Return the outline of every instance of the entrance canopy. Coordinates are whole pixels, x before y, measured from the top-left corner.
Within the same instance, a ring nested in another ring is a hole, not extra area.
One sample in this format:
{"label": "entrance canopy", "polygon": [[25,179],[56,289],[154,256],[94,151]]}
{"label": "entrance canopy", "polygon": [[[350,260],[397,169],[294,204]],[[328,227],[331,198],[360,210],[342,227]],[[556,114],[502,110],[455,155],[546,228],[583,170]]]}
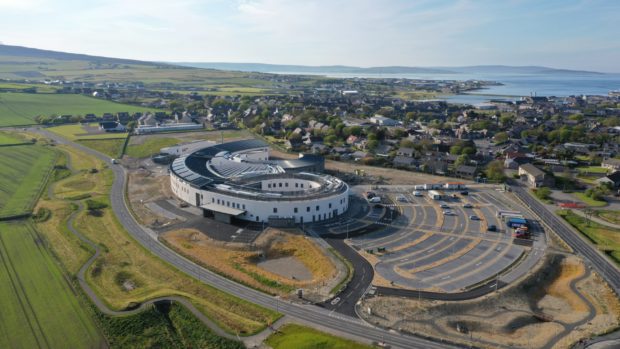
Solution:
{"label": "entrance canopy", "polygon": [[246,211],[244,210],[243,210],[231,207],[219,205],[212,203],[207,203],[201,206],[200,207],[200,208],[213,211],[214,212],[225,214],[233,216],[238,216],[244,213]]}

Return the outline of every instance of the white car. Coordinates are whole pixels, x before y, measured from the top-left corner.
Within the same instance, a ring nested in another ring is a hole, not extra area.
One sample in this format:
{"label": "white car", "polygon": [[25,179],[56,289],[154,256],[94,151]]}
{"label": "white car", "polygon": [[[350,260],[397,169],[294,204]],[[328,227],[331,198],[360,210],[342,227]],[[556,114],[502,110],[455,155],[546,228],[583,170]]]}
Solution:
{"label": "white car", "polygon": [[445,215],[451,216],[454,215],[454,212],[450,210],[444,210],[443,213]]}
{"label": "white car", "polygon": [[471,215],[469,218],[472,220],[477,220],[477,221],[481,219],[479,217],[475,215]]}
{"label": "white car", "polygon": [[417,197],[420,197],[424,195],[419,191],[413,191],[413,195]]}
{"label": "white car", "polygon": [[370,203],[381,203],[381,197],[377,196],[375,196],[371,198],[367,201]]}
{"label": "white car", "polygon": [[473,208],[473,205],[469,203],[467,203],[462,206],[465,208]]}

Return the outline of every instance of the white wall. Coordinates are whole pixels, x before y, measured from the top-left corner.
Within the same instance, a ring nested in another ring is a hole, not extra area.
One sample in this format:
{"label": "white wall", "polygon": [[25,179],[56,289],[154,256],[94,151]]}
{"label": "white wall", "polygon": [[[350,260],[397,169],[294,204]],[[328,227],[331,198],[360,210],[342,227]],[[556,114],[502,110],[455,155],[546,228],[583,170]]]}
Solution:
{"label": "white wall", "polygon": [[307,223],[315,221],[320,221],[332,218],[343,213],[348,209],[349,189],[341,193],[329,197],[319,198],[310,198],[297,200],[293,201],[285,200],[280,201],[276,200],[254,200],[227,195],[194,188],[171,173],[171,189],[180,199],[192,205],[196,206],[196,192],[200,195],[201,205],[207,203],[214,203],[222,206],[238,208],[247,212],[237,218],[257,222],[267,222],[270,216],[275,216],[283,218],[289,218],[294,217],[296,223],[301,223],[303,217],[303,222]]}

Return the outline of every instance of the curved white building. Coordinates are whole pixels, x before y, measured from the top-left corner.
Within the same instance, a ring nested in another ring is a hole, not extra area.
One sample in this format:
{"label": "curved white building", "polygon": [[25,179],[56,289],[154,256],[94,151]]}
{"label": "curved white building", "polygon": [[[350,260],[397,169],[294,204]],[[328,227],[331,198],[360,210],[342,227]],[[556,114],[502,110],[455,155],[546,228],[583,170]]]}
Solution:
{"label": "curved white building", "polygon": [[264,222],[274,225],[291,225],[297,223],[308,223],[332,219],[348,210],[349,188],[347,184],[336,177],[315,173],[323,171],[324,161],[322,157],[310,155],[304,155],[294,160],[269,160],[269,145],[259,140],[245,140],[209,146],[174,160],[170,168],[171,189],[178,198],[192,205],[202,208],[205,216],[212,216],[221,221],[230,222],[232,218],[255,222]]}

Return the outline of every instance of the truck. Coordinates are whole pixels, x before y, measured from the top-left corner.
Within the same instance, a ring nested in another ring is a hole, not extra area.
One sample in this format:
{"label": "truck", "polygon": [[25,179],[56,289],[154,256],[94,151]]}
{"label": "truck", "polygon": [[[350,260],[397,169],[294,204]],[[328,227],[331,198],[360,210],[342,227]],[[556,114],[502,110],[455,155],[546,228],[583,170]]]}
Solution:
{"label": "truck", "polygon": [[516,228],[525,227],[527,226],[527,222],[526,219],[522,218],[518,218],[514,217],[516,218],[510,218],[507,223],[508,226],[512,228]]}
{"label": "truck", "polygon": [[516,238],[525,239],[529,239],[531,236],[531,234],[528,228],[526,227],[520,227],[515,230],[514,237]]}
{"label": "truck", "polygon": [[441,193],[435,190],[430,190],[428,193],[428,197],[433,200],[441,200],[442,197]]}
{"label": "truck", "polygon": [[464,183],[458,182],[448,182],[443,185],[443,188],[447,190],[455,190],[466,189],[466,185]]}

